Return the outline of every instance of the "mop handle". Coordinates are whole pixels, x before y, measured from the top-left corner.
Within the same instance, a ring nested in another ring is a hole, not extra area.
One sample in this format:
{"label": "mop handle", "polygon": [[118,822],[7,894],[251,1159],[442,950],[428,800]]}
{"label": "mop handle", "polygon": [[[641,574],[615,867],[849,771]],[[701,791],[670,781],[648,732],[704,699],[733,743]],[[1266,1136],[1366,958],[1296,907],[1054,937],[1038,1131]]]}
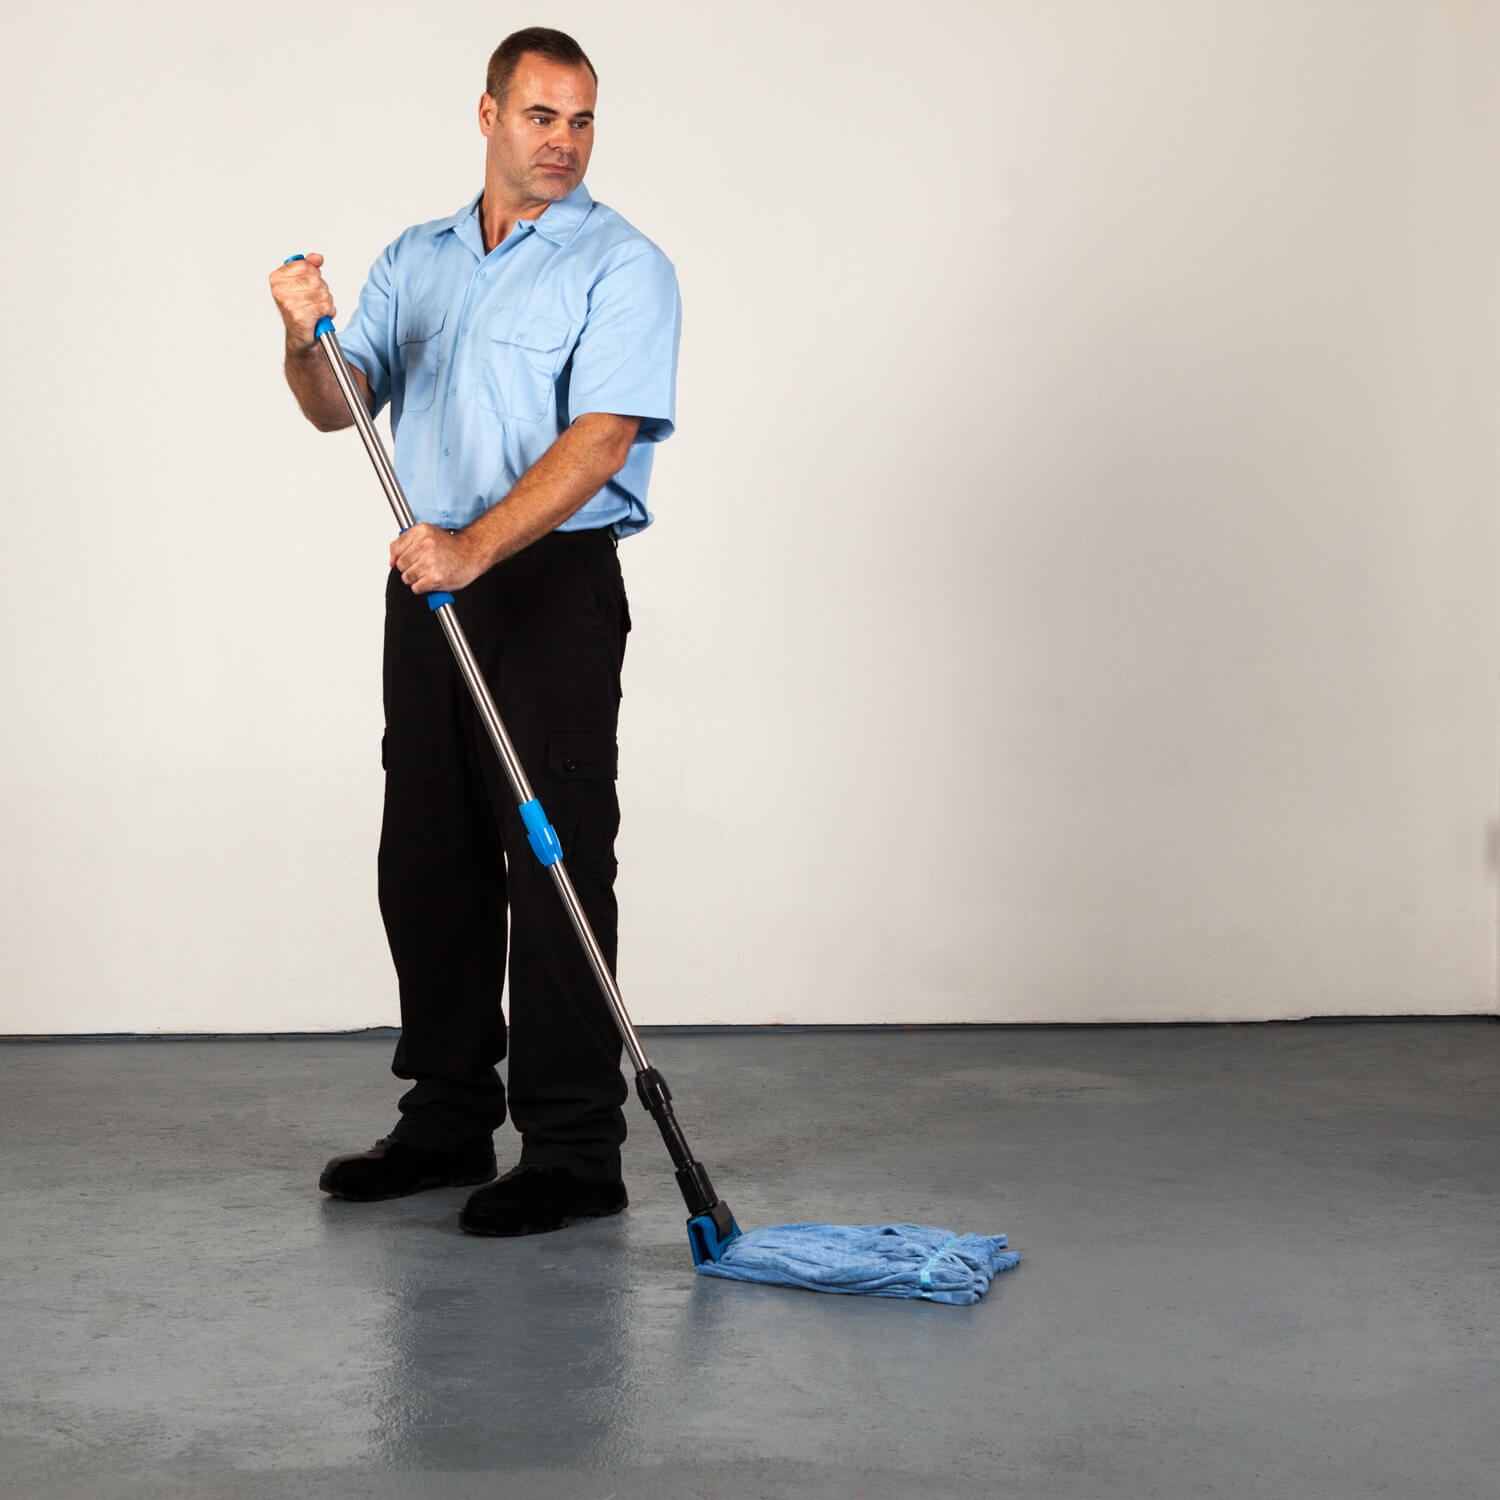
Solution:
{"label": "mop handle", "polygon": [[[563,863],[562,850],[554,830],[532,790],[457,616],[450,593],[438,592],[426,595],[430,609],[437,617],[516,798],[531,848],[551,875],[638,1075],[653,1071],[624,1005],[623,999]],[[320,318],[314,331],[403,533],[416,523],[342,350],[331,318]],[[292,256],[284,264],[304,257]]]}

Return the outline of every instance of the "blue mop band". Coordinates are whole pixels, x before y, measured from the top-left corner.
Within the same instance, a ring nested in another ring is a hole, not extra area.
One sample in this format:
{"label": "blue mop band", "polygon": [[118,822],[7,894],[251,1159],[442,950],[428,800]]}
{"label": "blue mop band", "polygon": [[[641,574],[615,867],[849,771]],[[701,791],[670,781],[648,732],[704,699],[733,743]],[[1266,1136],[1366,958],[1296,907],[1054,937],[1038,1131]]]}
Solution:
{"label": "blue mop band", "polygon": [[939,1259],[960,1236],[953,1234],[939,1246],[922,1266],[919,1273],[919,1280],[922,1298],[930,1300],[932,1296],[931,1270]]}

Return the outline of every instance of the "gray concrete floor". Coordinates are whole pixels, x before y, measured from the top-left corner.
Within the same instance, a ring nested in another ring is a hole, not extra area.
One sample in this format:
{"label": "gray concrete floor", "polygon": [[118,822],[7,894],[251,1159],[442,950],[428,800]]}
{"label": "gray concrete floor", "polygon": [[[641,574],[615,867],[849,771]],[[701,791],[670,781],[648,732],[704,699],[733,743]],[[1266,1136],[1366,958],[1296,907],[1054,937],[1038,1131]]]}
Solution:
{"label": "gray concrete floor", "polygon": [[849,1223],[905,1219],[1010,1236],[1025,1258],[973,1309],[770,1290],[695,1277],[683,1231],[683,1210],[649,1119],[632,1107],[628,1214],[525,1241],[476,1240],[457,1231],[458,1189],[366,1207],[327,1201],[314,1188],[323,1158],[385,1133],[395,1095],[385,1039],[7,1045],[0,1059],[0,1493],[29,1500],[514,1496],[553,1500],[848,1497],[1489,1497],[1500,1493],[1500,1025],[1481,1021],[1170,1029],[657,1034],[647,1044],[674,1088],[687,1133],[745,1226],[807,1218]]}

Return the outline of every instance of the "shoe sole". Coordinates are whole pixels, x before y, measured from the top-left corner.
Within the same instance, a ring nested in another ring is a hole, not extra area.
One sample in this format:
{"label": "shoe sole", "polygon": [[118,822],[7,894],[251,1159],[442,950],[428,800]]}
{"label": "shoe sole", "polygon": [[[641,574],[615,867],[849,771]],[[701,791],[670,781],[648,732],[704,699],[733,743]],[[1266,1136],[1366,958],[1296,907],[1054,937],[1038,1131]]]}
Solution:
{"label": "shoe sole", "polygon": [[341,1191],[328,1185],[328,1173],[321,1174],[318,1185],[320,1190],[339,1201],[358,1202],[374,1202],[385,1201],[443,1187],[467,1187],[485,1184],[495,1179],[498,1170],[492,1167],[487,1174],[425,1179],[410,1187],[397,1191],[371,1195],[356,1195]]}
{"label": "shoe sole", "polygon": [[625,1203],[618,1207],[583,1210],[577,1213],[565,1216],[557,1222],[540,1225],[526,1225],[516,1228],[481,1227],[468,1223],[460,1215],[460,1227],[464,1232],[483,1237],[511,1238],[551,1232],[564,1228],[582,1219],[614,1216],[624,1211],[629,1205]]}

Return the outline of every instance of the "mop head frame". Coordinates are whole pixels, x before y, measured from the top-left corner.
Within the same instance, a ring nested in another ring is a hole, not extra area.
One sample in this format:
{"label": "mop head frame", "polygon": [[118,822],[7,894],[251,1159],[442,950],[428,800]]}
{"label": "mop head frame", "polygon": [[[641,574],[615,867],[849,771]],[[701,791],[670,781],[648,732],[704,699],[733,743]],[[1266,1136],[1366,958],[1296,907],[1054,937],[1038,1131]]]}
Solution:
{"label": "mop head frame", "polygon": [[709,1210],[687,1219],[687,1233],[695,1268],[718,1262],[726,1248],[741,1236],[741,1231],[728,1206],[720,1200]]}

